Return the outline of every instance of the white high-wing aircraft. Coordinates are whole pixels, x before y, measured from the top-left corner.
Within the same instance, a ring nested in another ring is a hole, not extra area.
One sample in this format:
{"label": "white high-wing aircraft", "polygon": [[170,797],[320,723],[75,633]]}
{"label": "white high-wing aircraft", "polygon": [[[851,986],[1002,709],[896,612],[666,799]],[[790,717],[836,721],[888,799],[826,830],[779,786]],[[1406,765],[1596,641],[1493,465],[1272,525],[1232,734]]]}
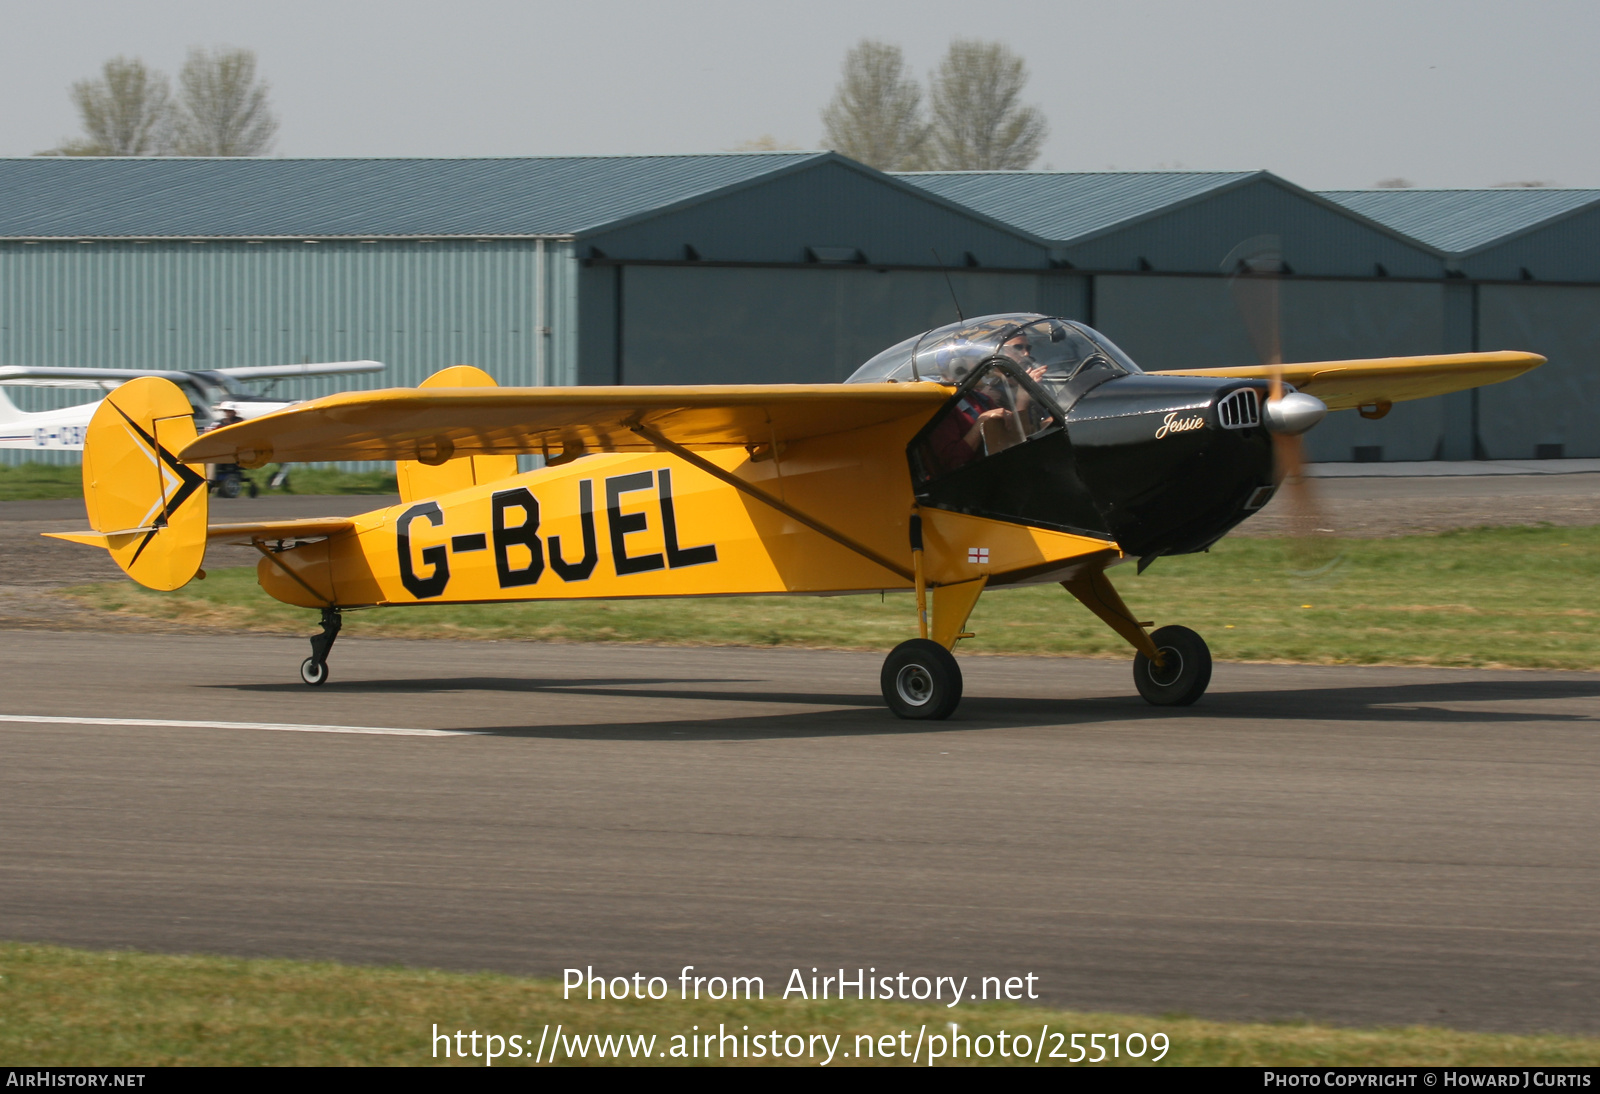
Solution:
{"label": "white high-wing aircraft", "polygon": [[[158,376],[174,382],[185,391],[194,410],[197,430],[203,431],[217,424],[229,409],[245,420],[291,406],[291,401],[270,399],[269,393],[253,393],[243,382],[314,376],[379,372],[386,365],[373,361],[240,367],[195,371],[60,367],[0,366],[0,385],[98,389],[108,392],[127,381],[144,376]],[[0,448],[40,451],[82,451],[86,429],[101,401],[48,411],[30,413],[18,409],[0,389]]]}

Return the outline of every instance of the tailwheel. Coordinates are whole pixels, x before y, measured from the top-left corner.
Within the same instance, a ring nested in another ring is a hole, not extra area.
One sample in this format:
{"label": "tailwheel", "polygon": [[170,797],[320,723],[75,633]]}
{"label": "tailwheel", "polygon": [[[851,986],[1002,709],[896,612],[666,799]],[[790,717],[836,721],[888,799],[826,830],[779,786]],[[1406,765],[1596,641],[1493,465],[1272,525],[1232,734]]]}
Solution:
{"label": "tailwheel", "polygon": [[1212,670],[1212,660],[1208,646],[1197,633],[1185,627],[1173,625],[1160,628],[1149,636],[1162,655],[1162,664],[1158,665],[1143,653],[1136,654],[1134,665],[1135,683],[1140,694],[1151,704],[1165,706],[1187,706],[1196,701],[1207,690]]}
{"label": "tailwheel", "polygon": [[962,675],[955,658],[940,643],[920,638],[906,641],[895,648],[886,659],[880,677],[881,690],[886,703],[897,716],[907,719],[945,719],[954,711],[962,696]]}
{"label": "tailwheel", "polygon": [[313,655],[303,661],[300,670],[302,681],[308,685],[315,686],[323,684],[328,678],[327,658],[342,627],[342,616],[338,608],[330,606],[321,610],[321,632],[309,639]]}

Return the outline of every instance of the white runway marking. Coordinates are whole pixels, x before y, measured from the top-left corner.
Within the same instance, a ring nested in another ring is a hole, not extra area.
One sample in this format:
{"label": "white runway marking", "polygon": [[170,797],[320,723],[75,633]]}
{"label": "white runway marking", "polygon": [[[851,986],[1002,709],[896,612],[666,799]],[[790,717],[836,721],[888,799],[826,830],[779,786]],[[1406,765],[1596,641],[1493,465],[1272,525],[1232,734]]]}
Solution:
{"label": "white runway marking", "polygon": [[451,737],[479,735],[478,731],[464,731],[375,727],[195,720],[110,718],[0,714],[0,722],[146,727],[162,727],[253,730],[436,737]]}

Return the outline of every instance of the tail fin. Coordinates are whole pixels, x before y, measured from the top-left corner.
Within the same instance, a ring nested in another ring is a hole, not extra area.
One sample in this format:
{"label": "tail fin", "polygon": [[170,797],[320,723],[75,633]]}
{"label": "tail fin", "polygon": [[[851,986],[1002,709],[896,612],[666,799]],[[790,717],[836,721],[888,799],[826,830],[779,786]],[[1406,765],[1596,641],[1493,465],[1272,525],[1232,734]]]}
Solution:
{"label": "tail fin", "polygon": [[[496,456],[492,455],[451,458],[449,451],[436,452],[436,459],[426,460],[396,461],[396,472],[399,492],[404,502],[435,497],[475,485],[509,477],[517,473],[517,458],[513,455]],[[459,365],[437,372],[422,382],[418,387],[495,387],[497,383],[489,374],[473,366]]]}
{"label": "tail fin", "polygon": [[19,420],[24,417],[24,412],[18,409],[11,401],[2,388],[0,388],[0,424]]}
{"label": "tail fin", "polygon": [[127,574],[142,585],[159,591],[182,587],[198,573],[204,557],[207,536],[208,490],[204,466],[181,463],[175,455],[196,437],[192,409],[183,391],[169,380],[145,376],[119,386],[104,399],[92,417],[85,438],[82,486],[92,533],[58,533],[54,537],[104,547]]}

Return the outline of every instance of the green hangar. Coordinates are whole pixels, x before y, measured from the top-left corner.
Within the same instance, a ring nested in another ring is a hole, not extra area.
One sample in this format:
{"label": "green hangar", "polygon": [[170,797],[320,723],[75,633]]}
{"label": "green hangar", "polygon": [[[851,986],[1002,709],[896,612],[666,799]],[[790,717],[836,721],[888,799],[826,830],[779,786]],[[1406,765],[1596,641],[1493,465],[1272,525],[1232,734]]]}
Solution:
{"label": "green hangar", "polygon": [[[1049,269],[1048,248],[1028,234],[829,152],[697,156],[447,160],[93,159],[0,159],[0,364],[186,368],[361,359],[388,363],[377,385],[412,385],[451,363],[476,363],[507,385],[841,380],[879,349],[915,331],[956,319],[952,290],[968,313],[1056,307],[1038,276]],[[332,389],[326,380],[278,390],[299,398]],[[940,262],[959,266],[947,283]]]}
{"label": "green hangar", "polygon": [[[887,344],[964,315],[1038,310],[1095,324],[1149,368],[1250,363],[1256,353],[1228,289],[1229,257],[1250,240],[1277,239],[1287,266],[1281,290],[1285,357],[1310,360],[1516,347],[1547,354],[1551,364],[1514,384],[1395,409],[1381,421],[1338,413],[1309,436],[1312,457],[1332,461],[1600,456],[1600,328],[1593,304],[1600,301],[1600,192],[1537,190],[1309,192],[1268,173],[880,173],[831,152],[781,152],[686,156],[427,159],[18,158],[0,160],[0,364],[191,368],[375,358],[389,370],[356,382],[408,386],[453,363],[478,364],[506,385],[838,381]],[[17,405],[32,411],[86,398],[85,393],[9,388]],[[332,391],[347,378],[284,381],[275,392],[294,399]]]}

